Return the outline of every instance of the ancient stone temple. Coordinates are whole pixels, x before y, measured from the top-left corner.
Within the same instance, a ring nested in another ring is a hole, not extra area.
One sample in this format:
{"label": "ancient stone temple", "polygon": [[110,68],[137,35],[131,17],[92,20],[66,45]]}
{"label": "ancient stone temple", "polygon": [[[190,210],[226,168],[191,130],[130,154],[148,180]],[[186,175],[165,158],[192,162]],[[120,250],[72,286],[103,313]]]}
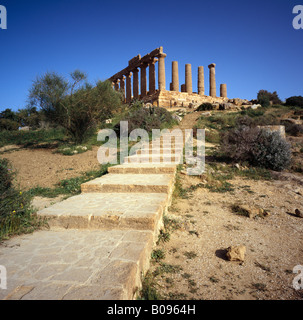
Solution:
{"label": "ancient stone temple", "polygon": [[[191,64],[185,64],[185,83],[180,86],[179,79],[179,66],[177,61],[172,61],[172,70],[171,81],[169,91],[166,87],[166,80],[165,59],[167,56],[163,51],[163,47],[159,47],[141,58],[141,54],[128,61],[128,66],[111,77],[107,80],[111,81],[114,89],[122,91],[126,103],[130,103],[134,99],[140,99],[146,103],[150,103],[155,106],[170,108],[171,107],[195,107],[205,102],[214,103],[224,103],[228,101],[226,84],[220,84],[220,96],[217,96],[215,72],[216,64],[213,63],[208,66],[209,70],[209,96],[205,95],[205,83],[204,66],[199,66],[197,71],[198,77],[197,92],[194,92],[192,81],[192,68]],[[158,88],[156,88],[156,62],[158,67]],[[148,88],[147,85],[147,68],[148,70]]]}

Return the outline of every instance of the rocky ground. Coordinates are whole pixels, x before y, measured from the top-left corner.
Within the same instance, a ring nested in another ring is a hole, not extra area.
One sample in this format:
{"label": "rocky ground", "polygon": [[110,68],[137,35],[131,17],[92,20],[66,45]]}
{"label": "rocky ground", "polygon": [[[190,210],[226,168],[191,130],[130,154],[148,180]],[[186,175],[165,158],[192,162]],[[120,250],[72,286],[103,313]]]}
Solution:
{"label": "rocky ground", "polygon": [[[151,272],[166,264],[172,267],[155,278],[156,287],[162,297],[176,299],[229,299],[236,300],[267,299],[290,300],[303,299],[303,291],[295,291],[292,283],[296,275],[292,272],[294,267],[303,264],[303,219],[295,216],[295,208],[303,209],[303,189],[296,189],[296,185],[279,181],[254,181],[237,178],[230,181],[235,191],[223,193],[214,193],[204,188],[199,188],[190,194],[188,199],[175,199],[168,216],[178,229],[172,232],[168,242],[161,242],[155,250],[160,250],[165,253],[165,258],[152,266]],[[234,213],[231,207],[236,203],[241,203],[251,208],[258,207],[265,209],[270,215],[266,217],[259,217],[251,218]],[[244,245],[246,249],[244,262],[232,262],[227,260],[226,253],[227,247]],[[199,178],[182,176],[182,184],[184,188],[200,183]]]}

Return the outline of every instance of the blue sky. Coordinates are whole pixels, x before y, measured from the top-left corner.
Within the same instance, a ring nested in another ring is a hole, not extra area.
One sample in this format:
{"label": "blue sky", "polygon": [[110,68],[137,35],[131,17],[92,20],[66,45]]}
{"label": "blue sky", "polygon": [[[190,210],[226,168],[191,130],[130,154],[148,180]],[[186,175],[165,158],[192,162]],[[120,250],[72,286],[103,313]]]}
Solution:
{"label": "blue sky", "polygon": [[197,70],[200,65],[205,66],[205,86],[208,93],[208,65],[216,62],[217,94],[219,94],[219,83],[227,83],[228,94],[230,98],[238,98],[254,99],[261,88],[270,91],[277,91],[281,99],[296,95],[303,95],[303,29],[295,30],[291,24],[295,16],[292,12],[294,6],[299,4],[303,5],[303,1],[281,0],[228,1],[218,0],[157,1],[117,0],[113,1],[95,0],[38,0],[0,0],[0,5],[6,6],[8,30],[0,30],[0,111],[9,108],[15,110],[26,106],[28,91],[34,78],[48,71],[55,71],[66,76],[77,68],[88,74],[90,82],[106,79],[127,66],[128,60],[139,54],[143,55],[162,45],[166,54],[166,88],[171,81],[171,61],[178,61],[180,84],[184,83],[185,63],[191,63],[193,71],[193,89],[197,90]]}

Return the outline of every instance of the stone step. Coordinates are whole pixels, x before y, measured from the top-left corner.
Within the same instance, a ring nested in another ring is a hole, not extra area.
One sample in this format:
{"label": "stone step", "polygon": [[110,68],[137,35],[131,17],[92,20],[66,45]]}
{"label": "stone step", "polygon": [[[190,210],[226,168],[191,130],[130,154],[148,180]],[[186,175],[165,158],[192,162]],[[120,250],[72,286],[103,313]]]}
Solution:
{"label": "stone step", "polygon": [[[154,145],[155,147],[159,146],[161,148],[179,148],[183,149],[184,148],[184,144],[183,143],[179,144],[181,143],[174,144],[176,143],[161,143],[158,145]],[[150,146],[152,146],[151,144]]]}
{"label": "stone step", "polygon": [[179,164],[182,158],[182,155],[178,154],[174,155],[174,154],[171,155],[167,154],[158,154],[152,155],[154,154],[146,155],[143,154],[139,155],[135,155],[127,157],[124,158],[124,163],[159,163],[164,162],[174,164]]}
{"label": "stone step", "polygon": [[81,189],[82,193],[126,193],[124,192],[132,193],[165,193],[169,194],[173,188],[174,182],[174,175],[168,174],[114,174],[110,173],[101,177],[85,183],[81,185]]}
{"label": "stone step", "polygon": [[125,163],[125,164],[109,167],[108,170],[109,173],[118,174],[132,174],[130,173],[139,174],[171,174],[175,175],[176,171],[176,165],[170,164],[158,163],[160,164],[144,163],[137,164],[131,163]]}
{"label": "stone step", "polygon": [[170,194],[162,193],[85,193],[67,199],[42,210],[38,211],[38,215],[44,217],[48,218],[48,222],[51,227],[59,227],[67,229],[95,229],[110,230],[114,229],[119,230],[131,229],[138,230],[151,230],[157,234],[162,225],[162,217],[170,201]]}
{"label": "stone step", "polygon": [[179,154],[183,152],[183,149],[181,148],[174,148],[176,147],[170,148],[153,148],[151,147],[149,148],[137,150],[136,154],[153,154],[151,153],[160,154]]}

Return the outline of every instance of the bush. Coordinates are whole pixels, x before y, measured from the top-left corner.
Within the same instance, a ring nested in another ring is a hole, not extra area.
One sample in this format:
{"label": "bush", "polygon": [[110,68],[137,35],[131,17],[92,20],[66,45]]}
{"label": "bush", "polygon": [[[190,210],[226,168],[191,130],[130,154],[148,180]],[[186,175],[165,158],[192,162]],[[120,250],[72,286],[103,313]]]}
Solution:
{"label": "bush", "polygon": [[287,106],[296,106],[303,107],[303,97],[301,96],[294,96],[287,98],[285,104]]}
{"label": "bush", "polygon": [[285,130],[288,135],[293,136],[298,136],[302,134],[303,134],[303,126],[298,124],[291,123],[287,121],[283,121],[285,122],[281,123],[285,126]]}
{"label": "bush", "polygon": [[282,104],[282,102],[278,96],[277,92],[275,90],[273,93],[269,92],[266,90],[260,90],[258,93],[257,99],[259,104],[260,104],[264,107],[266,107],[270,106],[271,103],[277,105]]}
{"label": "bush", "polygon": [[210,103],[204,103],[200,105],[196,110],[197,111],[204,111],[213,110],[214,108],[214,106]]}
{"label": "bush", "polygon": [[[176,122],[172,117],[171,113],[164,108],[155,107],[147,108],[142,108],[144,107],[138,108],[138,106],[132,109],[128,115],[124,117],[123,121],[128,121],[128,127],[129,133],[136,129],[143,129],[150,133],[152,132],[152,129],[161,129],[168,128],[175,124]],[[117,123],[114,128],[118,136],[120,133],[120,123]]]}
{"label": "bush", "polygon": [[252,165],[278,171],[281,171],[289,166],[291,158],[291,146],[282,138],[278,132],[272,132],[256,127],[250,128],[245,126],[239,128],[233,129],[225,133],[222,138],[221,151],[224,155],[238,162],[248,161]]}
{"label": "bush", "polygon": [[19,123],[13,120],[9,119],[0,119],[0,131],[6,130],[10,131],[17,130],[19,127]]}
{"label": "bush", "polygon": [[288,167],[290,163],[291,159],[291,148],[289,144],[281,136],[278,132],[272,132],[265,130],[260,130],[259,134],[252,149],[253,153],[253,164],[258,166],[277,171],[281,171]]}
{"label": "bush", "polygon": [[6,191],[11,189],[14,176],[12,169],[8,160],[6,159],[0,159],[0,194],[4,194]]}
{"label": "bush", "polygon": [[77,70],[71,73],[71,81],[66,81],[63,77],[53,73],[47,73],[43,76],[36,79],[29,93],[30,107],[40,107],[46,119],[52,123],[58,124],[66,129],[73,142],[77,143],[82,143],[91,129],[96,127],[101,122],[111,117],[113,113],[121,104],[121,94],[113,90],[109,81],[98,81],[95,87],[86,82],[86,75]]}
{"label": "bush", "polygon": [[32,215],[30,208],[30,197],[28,194],[24,194],[19,190],[13,187],[14,173],[8,160],[6,159],[0,159],[0,240],[7,238],[7,236],[24,232],[28,232],[32,231],[41,224],[41,220],[38,219]]}

